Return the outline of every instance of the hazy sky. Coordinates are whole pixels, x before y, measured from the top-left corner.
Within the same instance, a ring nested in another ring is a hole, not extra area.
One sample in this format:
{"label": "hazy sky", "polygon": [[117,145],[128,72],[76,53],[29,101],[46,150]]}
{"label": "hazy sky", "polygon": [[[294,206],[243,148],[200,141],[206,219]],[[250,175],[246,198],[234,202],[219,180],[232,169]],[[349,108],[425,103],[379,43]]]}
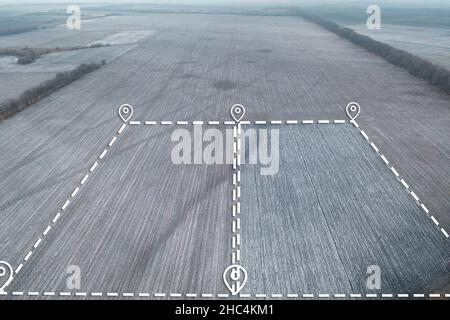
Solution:
{"label": "hazy sky", "polygon": [[51,4],[64,3],[76,4],[85,3],[131,3],[176,4],[195,4],[199,5],[212,4],[220,5],[257,4],[272,4],[291,5],[330,4],[346,4],[350,3],[373,4],[377,4],[381,5],[386,4],[393,5],[397,4],[405,6],[405,5],[410,4],[419,5],[425,7],[429,6],[438,7],[448,7],[450,0],[0,0],[0,5],[29,4],[34,4],[53,3]]}
{"label": "hazy sky", "polygon": [[[69,3],[73,4],[82,3],[136,3],[181,4],[225,4],[230,3],[237,4],[260,3],[285,4],[308,4],[315,3],[313,4],[340,3],[366,3],[370,1],[366,0],[146,0],[73,0],[0,0],[0,4],[15,4],[24,3],[28,4],[51,3]],[[373,3],[387,3],[391,4],[396,3],[403,4],[410,3],[427,5],[428,4],[448,3],[449,0],[372,0]]]}

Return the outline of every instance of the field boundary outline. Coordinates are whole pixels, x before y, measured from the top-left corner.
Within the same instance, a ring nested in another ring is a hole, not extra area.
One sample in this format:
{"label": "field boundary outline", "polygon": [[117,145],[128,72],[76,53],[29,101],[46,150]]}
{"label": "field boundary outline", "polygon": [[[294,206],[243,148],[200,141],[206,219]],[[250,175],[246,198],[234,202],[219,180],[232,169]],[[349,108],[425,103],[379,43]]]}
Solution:
{"label": "field boundary outline", "polygon": [[241,243],[240,230],[241,226],[240,215],[241,193],[240,188],[241,170],[240,172],[241,125],[276,125],[341,124],[350,123],[360,134],[382,160],[387,167],[401,184],[414,201],[432,221],[436,228],[448,239],[449,235],[419,198],[382,153],[376,145],[360,127],[358,123],[350,116],[351,120],[281,120],[259,121],[137,121],[125,121],[115,133],[112,138],[94,162],[90,168],[61,207],[20,263],[14,270],[12,276],[4,289],[0,291],[0,296],[9,296],[84,297],[125,297],[146,298],[150,297],[161,298],[167,297],[174,298],[226,298],[236,296],[243,298],[289,298],[294,299],[303,298],[307,299],[316,298],[400,298],[450,298],[450,293],[431,293],[427,294],[421,293],[352,293],[348,294],[332,293],[315,294],[309,293],[290,293],[286,294],[276,293],[269,294],[263,293],[251,294],[237,293],[221,293],[217,294],[209,293],[169,293],[131,292],[106,292],[48,291],[4,291],[19,273],[35,252],[41,245],[74,199],[78,193],[103,161],[108,153],[127,127],[140,126],[153,126],[157,125],[166,126],[178,125],[182,126],[191,125],[233,125],[233,175],[232,204],[232,222],[231,227],[232,231],[231,246],[232,252],[231,259],[232,265],[240,264],[240,249]]}

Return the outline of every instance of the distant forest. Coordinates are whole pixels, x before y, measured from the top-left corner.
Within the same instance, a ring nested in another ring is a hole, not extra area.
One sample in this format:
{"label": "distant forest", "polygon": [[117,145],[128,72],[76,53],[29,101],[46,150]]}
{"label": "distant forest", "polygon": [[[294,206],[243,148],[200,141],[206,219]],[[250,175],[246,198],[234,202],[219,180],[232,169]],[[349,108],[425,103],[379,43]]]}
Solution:
{"label": "distant forest", "polygon": [[55,52],[71,51],[75,50],[79,50],[93,48],[97,48],[102,47],[109,46],[109,44],[95,43],[90,45],[84,46],[65,47],[47,48],[27,48],[29,47],[21,48],[0,48],[0,56],[15,56],[17,59],[17,63],[22,65],[29,64],[37,60],[43,55]]}
{"label": "distant forest", "polygon": [[430,62],[403,50],[398,49],[364,35],[359,34],[350,28],[342,27],[333,22],[325,20],[317,16],[308,13],[302,10],[297,10],[297,14],[302,17],[321,26],[343,38],[347,39],[353,43],[362,47],[373,53],[382,57],[387,61],[395,65],[406,69],[411,74],[415,76],[426,80],[430,83],[444,90],[450,94],[450,70]]}
{"label": "distant forest", "polygon": [[25,108],[33,104],[57,90],[82,77],[82,76],[100,68],[105,62],[104,60],[100,63],[82,64],[70,71],[57,73],[54,78],[46,81],[37,86],[27,90],[23,93],[18,98],[10,100],[0,104],[0,121],[5,119]]}

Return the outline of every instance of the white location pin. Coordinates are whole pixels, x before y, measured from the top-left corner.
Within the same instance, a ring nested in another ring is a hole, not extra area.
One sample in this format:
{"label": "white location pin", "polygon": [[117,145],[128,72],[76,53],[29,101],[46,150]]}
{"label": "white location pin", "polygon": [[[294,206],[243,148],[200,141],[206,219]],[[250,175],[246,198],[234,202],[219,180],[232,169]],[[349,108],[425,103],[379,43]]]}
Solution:
{"label": "white location pin", "polygon": [[239,122],[241,121],[245,114],[245,109],[242,105],[238,104],[235,104],[231,109],[231,115],[233,119],[237,122]]}
{"label": "white location pin", "polygon": [[0,261],[0,292],[3,292],[4,290],[10,283],[13,279],[13,272],[12,268],[10,264],[4,261]]}
{"label": "white location pin", "polygon": [[131,118],[133,114],[133,109],[130,105],[126,104],[125,104],[121,106],[120,107],[118,112],[121,119],[125,122],[126,122],[131,119]]}
{"label": "white location pin", "polygon": [[223,279],[225,284],[230,291],[232,295],[237,295],[242,289],[246,283],[247,281],[247,272],[242,266],[238,265],[231,265],[225,269],[223,276]]}
{"label": "white location pin", "polygon": [[358,116],[360,112],[361,109],[359,104],[355,102],[352,102],[348,104],[346,108],[346,112],[349,117],[351,120],[355,120]]}

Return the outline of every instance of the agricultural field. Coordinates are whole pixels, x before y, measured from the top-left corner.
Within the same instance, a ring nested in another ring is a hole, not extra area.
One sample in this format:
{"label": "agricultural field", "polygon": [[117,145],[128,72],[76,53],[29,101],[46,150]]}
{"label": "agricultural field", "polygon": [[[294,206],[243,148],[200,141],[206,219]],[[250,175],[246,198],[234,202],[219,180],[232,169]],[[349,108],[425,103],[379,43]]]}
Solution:
{"label": "agricultural field", "polygon": [[[70,30],[66,26],[67,13],[59,21],[60,23],[52,27],[49,27],[44,30],[35,30],[13,35],[8,35],[0,37],[0,47],[14,47],[47,48],[62,47],[85,46],[95,43],[106,43],[108,40],[115,41],[120,38],[122,39],[119,44],[132,43],[151,35],[154,31],[171,22],[169,21],[162,25],[157,26],[151,22],[153,15],[134,15],[126,17],[120,16],[103,16],[82,20],[81,30]],[[129,38],[127,32],[132,34],[133,36]]]}
{"label": "agricultural field", "polygon": [[[257,121],[276,121],[262,127],[269,130],[280,128],[280,173],[271,177],[260,176],[257,166],[243,165],[241,187],[242,231],[241,260],[249,271],[249,282],[242,292],[258,299],[257,294],[338,294],[365,293],[366,266],[379,263],[387,273],[382,294],[443,294],[450,283],[448,270],[450,218],[449,118],[449,94],[312,23],[295,16],[123,12],[117,15],[87,20],[79,31],[67,30],[61,25],[0,38],[0,47],[16,46],[47,47],[108,42],[111,46],[49,54],[26,66],[15,65],[9,57],[0,60],[0,79],[9,79],[7,87],[1,82],[0,92],[14,91],[28,75],[42,77],[88,61],[107,59],[107,64],[0,123],[0,259],[12,264],[16,272],[5,299],[28,298],[26,292],[67,292],[65,280],[67,265],[79,265],[83,271],[82,293],[110,293],[147,294],[152,298],[186,297],[189,293],[213,298],[230,293],[220,277],[233,258],[231,234],[236,180],[232,165],[175,165],[171,160],[174,129],[195,130],[192,121],[202,121],[202,130],[213,120],[216,132],[224,133],[238,124],[227,125],[231,106],[238,103],[245,106],[245,118],[253,129]],[[357,128],[349,122],[345,109],[350,100],[362,105]],[[118,118],[118,107],[125,103],[133,106],[132,122]],[[380,153],[390,159],[387,167]],[[8,292],[23,292],[20,298]],[[366,143],[365,134],[374,145]]]}
{"label": "agricultural field", "polygon": [[52,53],[44,55],[31,64],[19,65],[14,62],[14,57],[10,57],[7,59],[0,60],[1,73],[8,74],[27,74],[31,75],[35,73],[40,73],[44,72],[55,73],[70,70],[83,63],[98,63],[104,59],[107,61],[112,61],[121,55],[132,49],[134,45],[119,45],[111,47],[92,48],[61,52]]}
{"label": "agricultural field", "polygon": [[[16,58],[12,56],[0,56],[0,77],[8,80],[0,88],[0,102],[16,97],[24,91],[53,77],[56,73],[71,70],[83,63],[98,63],[103,60],[110,62],[132,49],[141,41],[151,36],[156,30],[154,25],[149,24],[149,29],[136,29],[134,22],[147,20],[149,17],[139,16],[124,18],[113,16],[87,19],[83,24],[83,31],[73,30],[68,30],[64,23],[18,34],[2,36],[0,38],[0,48],[58,48],[95,45],[96,44],[108,44],[108,47],[91,48],[69,51],[56,52],[43,55],[31,64],[22,65],[16,64]],[[65,21],[61,18],[60,23]]]}
{"label": "agricultural field", "polygon": [[55,25],[58,21],[62,21],[63,17],[64,17],[62,12],[55,13],[45,12],[40,11],[36,12],[36,7],[34,10],[30,8],[29,11],[22,8],[18,11],[14,11],[14,8],[9,11],[2,10],[0,14],[1,19],[0,22],[0,34],[6,34],[7,32],[11,32],[30,29],[30,30],[49,27]]}
{"label": "agricultural field", "polygon": [[367,2],[367,6],[359,5],[314,6],[305,8],[307,11],[315,14],[325,19],[333,21],[339,25],[349,27],[357,32],[411,53],[449,69],[450,69],[450,6],[446,6],[439,8],[432,7],[426,8],[418,8],[413,6],[406,8],[396,7],[387,3],[380,4],[381,16],[381,29],[373,30],[369,30],[366,25],[366,21],[368,16],[366,12],[367,7],[372,3]]}
{"label": "agricultural field", "polygon": [[[1,72],[0,75],[0,81],[2,84],[0,87],[0,93],[1,101],[5,101],[11,99],[16,98],[23,93],[24,89],[30,88],[38,85],[46,80],[50,79],[56,75],[52,72],[43,72],[35,72],[31,73],[17,72],[19,73]],[[1,65],[1,58],[0,63]]]}
{"label": "agricultural field", "polygon": [[348,27],[359,33],[369,36],[375,39],[391,45],[402,50],[409,52],[446,68],[450,70],[450,27],[444,28],[421,27],[415,26],[407,26],[383,24],[381,30],[368,30],[365,25],[348,25]]}

